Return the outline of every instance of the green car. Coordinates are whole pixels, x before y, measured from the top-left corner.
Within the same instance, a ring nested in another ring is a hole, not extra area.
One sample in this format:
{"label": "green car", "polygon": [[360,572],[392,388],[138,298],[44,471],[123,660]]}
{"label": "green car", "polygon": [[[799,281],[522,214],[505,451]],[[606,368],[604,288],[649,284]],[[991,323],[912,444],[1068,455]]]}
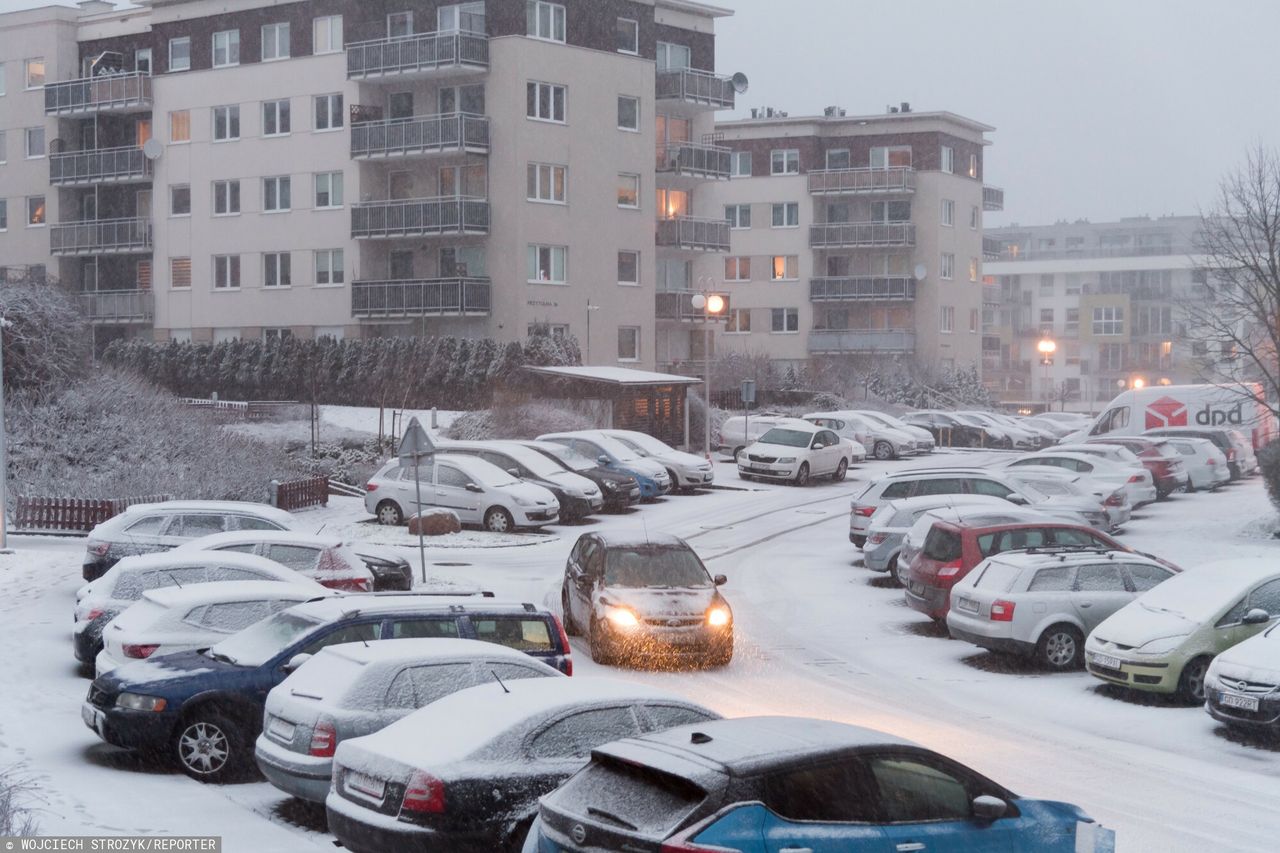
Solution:
{"label": "green car", "polygon": [[1147,592],[1099,624],[1086,640],[1085,661],[1089,673],[1105,681],[1139,690],[1168,694],[1175,693],[1188,702],[1205,703],[1204,676],[1214,656],[1280,621],[1280,565],[1269,559],[1216,561],[1179,574]]}

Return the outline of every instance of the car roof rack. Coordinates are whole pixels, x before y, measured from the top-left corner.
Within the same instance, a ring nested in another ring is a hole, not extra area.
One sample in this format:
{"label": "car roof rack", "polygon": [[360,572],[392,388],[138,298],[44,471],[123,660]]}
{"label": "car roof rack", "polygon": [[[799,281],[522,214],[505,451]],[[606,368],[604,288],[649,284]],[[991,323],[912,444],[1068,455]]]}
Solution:
{"label": "car roof rack", "polygon": [[354,593],[360,597],[401,597],[412,596],[435,597],[472,597],[477,596],[485,598],[496,598],[495,593],[490,590],[437,591],[422,590],[404,591],[384,591],[368,593]]}
{"label": "car roof rack", "polygon": [[1127,553],[1119,549],[1100,546],[1084,545],[1057,545],[1053,546],[1037,546],[1018,550],[1029,555],[1058,556],[1061,563],[1066,557],[1081,554],[1092,554],[1107,555],[1108,559],[1114,559],[1116,553]]}

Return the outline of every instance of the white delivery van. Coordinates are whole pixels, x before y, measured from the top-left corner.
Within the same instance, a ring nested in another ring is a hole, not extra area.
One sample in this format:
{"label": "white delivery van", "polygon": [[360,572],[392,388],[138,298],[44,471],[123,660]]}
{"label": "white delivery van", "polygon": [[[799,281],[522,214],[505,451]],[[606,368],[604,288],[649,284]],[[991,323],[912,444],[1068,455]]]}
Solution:
{"label": "white delivery van", "polygon": [[1086,430],[1067,437],[1064,442],[1077,437],[1116,436],[1140,436],[1148,430],[1174,427],[1235,429],[1252,438],[1254,448],[1259,449],[1277,437],[1276,418],[1268,407],[1247,395],[1263,396],[1262,386],[1255,383],[1245,384],[1156,386],[1129,390],[1118,395]]}

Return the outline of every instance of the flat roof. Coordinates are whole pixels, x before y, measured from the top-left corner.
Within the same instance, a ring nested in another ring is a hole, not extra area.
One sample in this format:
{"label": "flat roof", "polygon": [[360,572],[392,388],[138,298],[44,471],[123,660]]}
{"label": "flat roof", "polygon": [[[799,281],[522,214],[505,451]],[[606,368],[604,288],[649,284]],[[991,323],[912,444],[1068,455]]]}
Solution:
{"label": "flat roof", "polygon": [[543,375],[621,386],[631,386],[677,384],[689,385],[701,384],[702,380],[697,378],[617,367],[601,366],[578,366],[548,367],[526,366],[525,370]]}
{"label": "flat roof", "polygon": [[791,126],[805,124],[813,124],[826,127],[843,125],[868,126],[880,123],[919,123],[931,121],[941,121],[955,124],[979,133],[992,132],[997,128],[949,111],[881,113],[868,115],[837,115],[781,116],[777,115],[716,121],[716,130],[728,130],[770,126]]}

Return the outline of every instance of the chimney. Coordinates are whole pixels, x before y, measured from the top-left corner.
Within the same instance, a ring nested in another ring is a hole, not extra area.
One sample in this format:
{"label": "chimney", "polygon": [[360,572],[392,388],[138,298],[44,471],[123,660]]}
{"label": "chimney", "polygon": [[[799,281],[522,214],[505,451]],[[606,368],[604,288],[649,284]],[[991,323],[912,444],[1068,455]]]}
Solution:
{"label": "chimney", "polygon": [[909,102],[900,102],[900,113],[911,113],[911,106]]}
{"label": "chimney", "polygon": [[754,119],[759,118],[759,108],[752,107],[751,110],[751,118]]}

